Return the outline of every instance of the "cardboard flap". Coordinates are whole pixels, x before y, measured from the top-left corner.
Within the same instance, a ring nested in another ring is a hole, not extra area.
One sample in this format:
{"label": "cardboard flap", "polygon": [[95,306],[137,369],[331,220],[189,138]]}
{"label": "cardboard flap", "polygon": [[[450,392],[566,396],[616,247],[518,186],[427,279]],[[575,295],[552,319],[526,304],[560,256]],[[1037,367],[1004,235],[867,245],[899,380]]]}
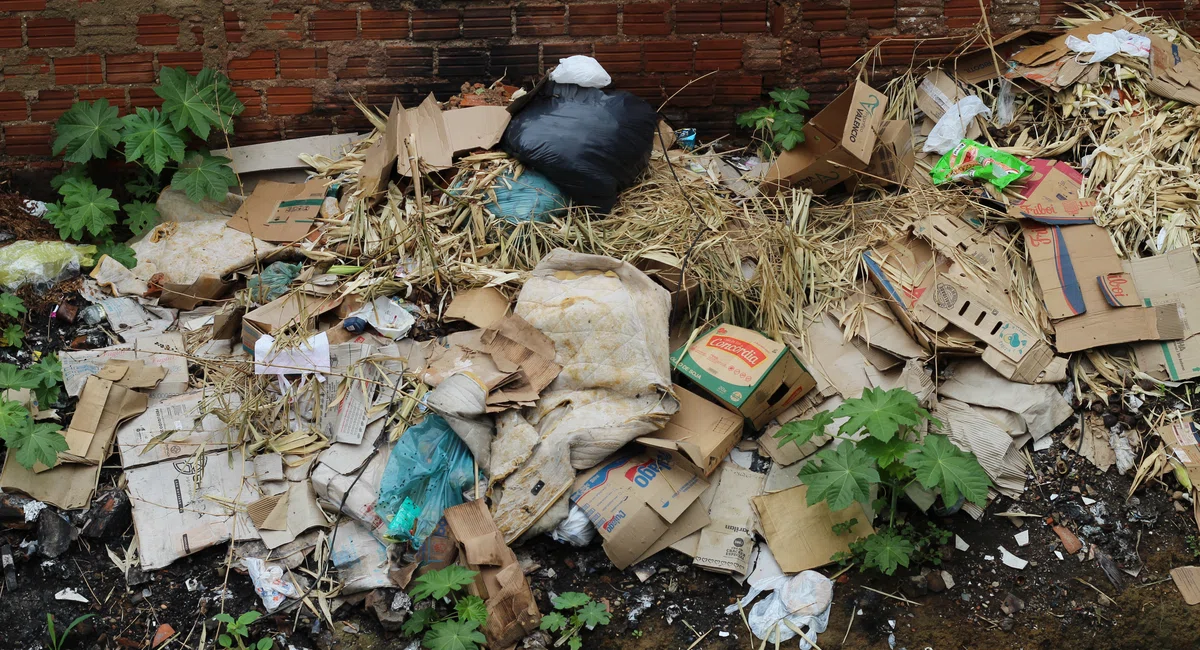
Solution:
{"label": "cardboard flap", "polygon": [[1096,277],[1100,290],[1107,304],[1114,307],[1132,307],[1141,306],[1142,302],[1132,278],[1131,274],[1124,272],[1119,273],[1111,273]]}
{"label": "cardboard flap", "polygon": [[[412,176],[411,158],[414,153],[426,164],[435,169],[451,167],[454,153],[441,109],[431,93],[417,108],[401,111],[397,130],[388,134],[395,142],[395,149],[398,153],[397,162],[397,170],[402,176]],[[408,149],[405,141],[412,137],[413,151]]]}
{"label": "cardboard flap", "polygon": [[303,184],[295,184],[265,181],[259,183],[234,216],[227,222],[227,226],[268,242],[289,243],[301,241],[312,228],[317,218],[326,193],[325,180],[321,178],[314,178]]}
{"label": "cardboard flap", "polygon": [[639,443],[653,448],[678,451],[694,464],[699,473],[706,475],[711,473],[741,437],[743,423],[742,419],[727,409],[679,386],[674,386],[674,391],[680,405],[679,409],[661,430],[637,439]]}
{"label": "cardboard flap", "polygon": [[[826,565],[835,553],[849,551],[849,543],[874,532],[860,504],[856,503],[845,509],[834,512],[822,501],[810,507],[806,503],[807,486],[799,486],[772,494],[754,497],[751,501],[759,516],[767,542],[781,569],[789,574]],[[848,521],[852,518],[858,519],[849,534],[839,535],[832,532],[832,525]]]}
{"label": "cardboard flap", "polygon": [[444,314],[444,320],[462,320],[481,328],[487,328],[503,318],[508,313],[509,301],[497,288],[490,288],[473,289],[457,294],[447,307]]}
{"label": "cardboard flap", "polygon": [[500,566],[505,563],[507,556],[507,547],[502,536],[497,529],[489,533],[466,539],[459,540],[463,548],[465,558],[470,564],[480,566]]}
{"label": "cardboard flap", "polygon": [[1028,219],[1049,225],[1072,225],[1092,223],[1096,199],[1080,197],[1084,176],[1064,162],[1035,158],[1028,161],[1034,169],[1019,190],[1026,199],[1008,208],[1013,217]]}
{"label": "cardboard flap", "polygon": [[490,149],[499,142],[511,117],[506,107],[496,106],[476,106],[449,110],[441,113],[450,139],[450,145],[454,153],[477,149]]}
{"label": "cardboard flap", "polygon": [[389,114],[385,130],[368,150],[359,174],[359,185],[367,197],[373,197],[386,189],[392,167],[396,162],[399,150],[395,136],[401,129],[401,123],[404,110],[398,99],[394,99]]}
{"label": "cardboard flap", "polygon": [[1012,55],[1011,59],[1023,65],[1033,67],[1044,65],[1068,55],[1074,54],[1066,45],[1068,37],[1073,36],[1086,41],[1088,35],[1116,31],[1122,29],[1135,33],[1141,31],[1138,23],[1122,15],[1117,15],[1106,20],[1093,23],[1064,32],[1059,36],[1043,44],[1030,47]]}
{"label": "cardboard flap", "polygon": [[669,524],[659,517],[655,509],[644,503],[625,514],[626,531],[619,537],[604,538],[602,546],[610,560],[618,569],[623,569],[631,565],[669,529]]}

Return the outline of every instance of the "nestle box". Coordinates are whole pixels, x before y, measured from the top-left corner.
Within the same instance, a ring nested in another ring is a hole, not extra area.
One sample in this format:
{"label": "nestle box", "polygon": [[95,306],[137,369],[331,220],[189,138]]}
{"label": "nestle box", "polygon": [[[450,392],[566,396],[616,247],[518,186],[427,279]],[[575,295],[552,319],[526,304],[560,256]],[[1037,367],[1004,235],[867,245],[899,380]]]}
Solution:
{"label": "nestle box", "polygon": [[886,183],[906,184],[915,166],[915,151],[913,145],[911,124],[904,120],[890,120],[884,122],[869,166],[866,171],[864,182],[877,184]]}
{"label": "nestle box", "polygon": [[851,87],[815,116],[804,126],[805,141],[794,148],[778,155],[766,175],[765,188],[797,186],[810,188],[817,192],[822,192],[851,178],[853,170],[864,170],[870,163],[887,104],[887,96],[857,80]]}
{"label": "nestle box", "polygon": [[637,439],[638,443],[651,448],[679,452],[682,466],[700,476],[709,477],[729,452],[741,439],[744,419],[701,396],[675,385],[674,391],[680,405],[679,409],[662,429]]}
{"label": "nestle box", "polygon": [[815,380],[789,347],[752,330],[723,324],[696,339],[690,348],[676,350],[672,357],[673,366],[730,409],[741,414],[758,430],[815,386]]}

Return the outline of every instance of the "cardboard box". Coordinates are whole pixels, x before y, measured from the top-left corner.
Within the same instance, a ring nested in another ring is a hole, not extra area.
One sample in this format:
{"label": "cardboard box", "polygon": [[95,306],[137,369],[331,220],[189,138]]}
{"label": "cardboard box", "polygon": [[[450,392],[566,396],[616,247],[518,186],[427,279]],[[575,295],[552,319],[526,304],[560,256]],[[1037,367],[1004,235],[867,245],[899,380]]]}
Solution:
{"label": "cardboard box", "polygon": [[915,167],[916,161],[911,123],[904,120],[890,120],[884,122],[864,181],[878,183],[885,181],[902,185],[906,184]]}
{"label": "cardboard box", "polygon": [[[1120,287],[1109,278],[1125,271],[1106,229],[1096,225],[1051,226],[1025,221],[1023,225],[1027,251],[1040,285],[1048,313],[1055,321],[1056,347],[1059,352],[1070,352],[1107,345],[1148,340],[1176,340],[1184,337],[1184,327],[1176,303],[1114,307],[1110,300],[1122,305],[1121,296],[1111,295]],[[1153,278],[1150,283],[1163,282],[1163,278]]]}
{"label": "cardboard box", "polygon": [[722,325],[697,338],[690,348],[676,350],[671,358],[674,367],[730,409],[741,414],[758,430],[815,386],[815,380],[789,346],[770,339],[757,332],[729,325]]}
{"label": "cardboard box", "polygon": [[[811,506],[806,505],[807,486],[799,486],[786,490],[752,498],[752,503],[759,516],[767,543],[783,572],[789,574],[830,564],[833,555],[839,552],[848,552],[850,543],[873,533],[874,529],[859,503],[839,511],[831,512],[824,501]],[[853,518],[858,520],[847,535],[837,535],[831,530],[834,524],[845,522]]]}
{"label": "cardboard box", "polygon": [[961,56],[947,64],[945,69],[960,81],[977,85],[990,80],[999,78],[1007,72],[1009,67],[1008,60],[1012,54],[1031,45],[1043,42],[1059,31],[1049,26],[1037,26],[1026,29],[1017,30],[992,41],[990,49],[985,49]]}
{"label": "cardboard box", "polygon": [[886,95],[857,80],[851,87],[810,120],[804,127],[805,141],[791,150],[780,153],[766,174],[766,186],[784,187],[797,186],[810,188],[817,192],[822,192],[851,178],[853,171],[865,169],[870,162],[887,103]]}
{"label": "cardboard box", "polygon": [[684,467],[698,476],[707,477],[718,467],[729,452],[741,439],[743,419],[724,408],[676,385],[673,390],[680,405],[679,409],[662,429],[652,434],[638,438],[637,442],[650,448],[678,452]]}
{"label": "cardboard box", "polygon": [[1178,44],[1171,43],[1157,36],[1150,35],[1151,48],[1150,57],[1150,65],[1153,78],[1146,82],[1147,90],[1164,97],[1191,104],[1200,104],[1200,55]]}
{"label": "cardboard box", "polygon": [[1179,420],[1158,428],[1158,432],[1162,440],[1166,442],[1175,458],[1182,463],[1193,485],[1200,485],[1200,429],[1193,420],[1192,416],[1188,415]]}
{"label": "cardboard box", "polygon": [[1184,247],[1156,256],[1129,261],[1125,263],[1138,289],[1142,303],[1148,306],[1177,303],[1183,308],[1183,336],[1176,341],[1133,344],[1138,369],[1159,379],[1184,380],[1200,376],[1200,312],[1200,273],[1190,248]]}
{"label": "cardboard box", "polygon": [[336,308],[341,300],[330,296],[319,296],[298,292],[294,292],[277,299],[245,314],[242,319],[242,347],[249,354],[254,355],[254,346],[258,339],[267,334],[273,334],[287,327],[295,325],[312,326],[318,316]]}
{"label": "cardboard box", "polygon": [[1016,218],[1030,219],[1047,225],[1072,225],[1092,223],[1096,199],[1081,197],[1084,176],[1064,162],[1042,159],[1029,159],[1028,163],[1033,167],[1033,171],[1018,191],[1027,199],[1009,207],[1009,213]]}
{"label": "cardboard box", "polygon": [[749,499],[762,493],[765,475],[741,467],[732,463],[723,463],[719,483],[713,488],[714,492],[709,512],[710,523],[701,529],[693,565],[715,572],[743,575],[749,572],[752,553],[755,544],[753,528],[754,514]]}
{"label": "cardboard box", "polygon": [[593,469],[578,475],[570,493],[570,500],[580,507],[600,532],[605,552],[618,569],[624,569],[643,555],[689,507],[708,486],[707,482],[682,467],[678,455],[662,450],[652,453],[632,453],[627,450],[613,456]]}
{"label": "cardboard box", "polygon": [[305,238],[317,219],[326,194],[326,181],[321,178],[315,178],[303,184],[294,184],[266,181],[259,183],[234,216],[227,222],[227,226],[265,241],[279,243],[294,243]]}

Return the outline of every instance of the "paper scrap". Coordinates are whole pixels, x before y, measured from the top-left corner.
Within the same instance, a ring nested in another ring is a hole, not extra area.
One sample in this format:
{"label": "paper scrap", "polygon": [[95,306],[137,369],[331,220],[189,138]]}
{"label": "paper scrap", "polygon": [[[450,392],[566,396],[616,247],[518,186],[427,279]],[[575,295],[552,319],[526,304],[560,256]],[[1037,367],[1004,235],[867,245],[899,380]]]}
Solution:
{"label": "paper scrap", "polygon": [[997,548],[1001,554],[1001,560],[1005,565],[1018,570],[1024,569],[1028,565],[1028,561],[1016,556],[1005,549],[1005,548],[1001,546]]}

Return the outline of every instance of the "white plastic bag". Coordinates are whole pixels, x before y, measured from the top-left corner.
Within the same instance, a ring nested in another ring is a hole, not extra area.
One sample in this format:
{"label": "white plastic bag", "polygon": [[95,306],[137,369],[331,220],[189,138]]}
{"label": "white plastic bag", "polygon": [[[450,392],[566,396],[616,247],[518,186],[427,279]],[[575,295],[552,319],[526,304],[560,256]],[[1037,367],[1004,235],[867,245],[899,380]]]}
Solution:
{"label": "white plastic bag", "polygon": [[996,111],[993,119],[993,123],[1000,128],[1008,127],[1015,119],[1015,85],[1006,79],[1000,79],[1001,84],[1000,91],[997,98]]}
{"label": "white plastic bag", "polygon": [[1150,39],[1145,36],[1132,34],[1126,30],[1119,30],[1109,33],[1088,34],[1086,41],[1074,36],[1068,36],[1065,44],[1071,50],[1078,53],[1093,53],[1092,57],[1086,62],[1090,64],[1101,62],[1118,53],[1122,53],[1133,57],[1148,58],[1150,54]]}
{"label": "white plastic bag", "polygon": [[261,598],[267,613],[273,612],[281,606],[288,597],[298,598],[301,594],[289,576],[285,577],[283,568],[273,562],[269,564],[258,558],[243,558],[242,562],[247,570],[254,585],[255,591]]}
{"label": "white plastic bag", "polygon": [[990,115],[991,111],[978,96],[971,95],[960,100],[946,110],[945,114],[939,119],[926,140],[923,151],[927,153],[936,151],[939,155],[943,155],[950,151],[964,139],[968,128],[974,118],[978,115]]}
{"label": "white plastic bag", "polygon": [[[808,639],[815,641],[818,634],[826,629],[831,608],[833,585],[829,579],[814,571],[804,571],[792,577],[781,575],[769,578],[752,587],[749,593],[739,602],[743,608],[763,592],[771,592],[769,596],[754,605],[748,616],[748,622],[752,631],[757,638],[766,640],[770,644],[789,640],[797,635],[787,623],[803,630]],[[808,650],[813,646],[801,636],[799,646],[803,650]],[[725,613],[729,614],[738,610],[738,604],[726,608]]]}
{"label": "white plastic bag", "polygon": [[595,538],[597,530],[590,521],[584,511],[572,503],[567,517],[552,531],[551,536],[555,541],[578,547],[588,546]]}
{"label": "white plastic bag", "polygon": [[559,61],[559,65],[551,71],[549,75],[550,79],[556,83],[567,83],[592,88],[604,88],[612,83],[611,77],[594,57],[582,55],[575,55]]}

